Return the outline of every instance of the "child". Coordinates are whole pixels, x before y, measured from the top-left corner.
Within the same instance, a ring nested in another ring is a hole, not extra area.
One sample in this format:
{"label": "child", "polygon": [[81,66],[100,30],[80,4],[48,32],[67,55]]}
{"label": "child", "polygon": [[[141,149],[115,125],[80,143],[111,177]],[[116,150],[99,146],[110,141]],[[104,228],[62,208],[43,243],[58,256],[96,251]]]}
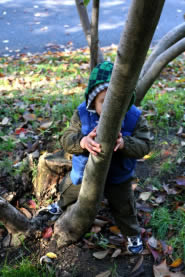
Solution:
{"label": "child", "polygon": [[[140,228],[138,224],[135,205],[133,192],[131,188],[131,182],[134,172],[135,165],[137,159],[141,158],[149,152],[150,148],[150,133],[146,122],[141,113],[134,105],[130,105],[122,125],[121,131],[116,142],[112,159],[105,186],[105,195],[107,198],[115,220],[122,233],[127,236],[128,242],[127,248],[130,253],[136,254],[142,252],[143,248],[140,232]],[[62,208],[65,208],[76,201],[78,196],[85,166],[88,159],[89,153],[96,155],[101,151],[101,145],[95,142],[96,133],[96,129],[104,100],[113,68],[113,64],[109,62],[103,62],[95,67],[91,73],[87,89],[85,94],[86,100],[77,108],[72,117],[69,128],[65,132],[61,140],[64,151],[73,154],[72,163],[72,168],[71,172],[67,174],[60,185],[61,197],[59,203]]]}

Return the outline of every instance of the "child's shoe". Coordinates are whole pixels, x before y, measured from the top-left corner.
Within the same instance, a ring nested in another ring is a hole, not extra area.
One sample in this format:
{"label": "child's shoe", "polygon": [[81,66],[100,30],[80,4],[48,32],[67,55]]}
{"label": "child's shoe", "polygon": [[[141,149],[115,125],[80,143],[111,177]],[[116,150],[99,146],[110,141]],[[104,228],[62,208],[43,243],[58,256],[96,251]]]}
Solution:
{"label": "child's shoe", "polygon": [[138,254],[142,252],[143,250],[143,244],[141,238],[141,237],[142,236],[139,235],[135,236],[127,237],[128,242],[127,247],[128,252],[130,252],[132,254]]}
{"label": "child's shoe", "polygon": [[57,202],[53,203],[47,206],[48,207],[41,208],[38,212],[38,214],[43,213],[49,213],[53,215],[58,215],[62,214],[63,211],[62,210],[59,206]]}
{"label": "child's shoe", "polygon": [[62,211],[58,204],[57,203],[57,202],[50,204],[47,208],[48,212],[51,214],[57,215],[62,213]]}

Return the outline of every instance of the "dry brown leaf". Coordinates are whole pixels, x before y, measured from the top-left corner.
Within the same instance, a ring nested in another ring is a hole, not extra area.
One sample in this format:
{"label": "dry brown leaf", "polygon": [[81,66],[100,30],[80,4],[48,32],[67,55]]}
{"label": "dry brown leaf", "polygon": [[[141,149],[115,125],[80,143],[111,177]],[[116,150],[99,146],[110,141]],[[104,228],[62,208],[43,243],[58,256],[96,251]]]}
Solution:
{"label": "dry brown leaf", "polygon": [[116,226],[112,226],[109,228],[110,232],[111,232],[116,235],[120,234],[121,233],[120,229]]}
{"label": "dry brown leaf", "polygon": [[27,121],[32,121],[36,120],[36,115],[32,113],[27,113],[23,115],[23,118]]}
{"label": "dry brown leaf", "polygon": [[139,199],[143,200],[144,201],[145,201],[149,199],[152,193],[153,192],[142,192],[139,197]]}
{"label": "dry brown leaf", "polygon": [[111,271],[109,270],[104,272],[103,272],[95,276],[98,277],[107,277],[111,276]]}
{"label": "dry brown leaf", "polygon": [[116,249],[113,253],[111,257],[114,258],[118,257],[121,253],[121,249],[117,248],[119,249]]}
{"label": "dry brown leaf", "polygon": [[93,254],[94,257],[98,259],[104,259],[109,253],[109,249],[107,249],[107,250],[95,252]]}
{"label": "dry brown leaf", "polygon": [[99,233],[101,231],[101,227],[99,226],[92,226],[91,231],[93,233]]}
{"label": "dry brown leaf", "polygon": [[19,210],[29,219],[33,218],[32,217],[31,213],[25,208],[23,207],[22,206]]}
{"label": "dry brown leaf", "polygon": [[178,258],[171,263],[173,264],[170,264],[170,267],[177,267],[181,265],[182,263],[182,259],[180,258]]}
{"label": "dry brown leaf", "polygon": [[94,221],[94,225],[96,225],[102,227],[108,223],[108,221],[106,221],[99,219],[96,218]]}
{"label": "dry brown leaf", "polygon": [[185,275],[180,272],[174,273],[169,271],[169,269],[166,263],[166,261],[165,259],[162,263],[156,266],[156,265],[153,266],[154,274],[155,277],[185,277],[183,276]]}
{"label": "dry brown leaf", "polygon": [[40,129],[45,130],[49,128],[49,126],[50,128],[53,123],[53,121],[49,120],[47,121],[41,122],[40,127]]}
{"label": "dry brown leaf", "polygon": [[136,264],[133,269],[132,268],[131,274],[130,276],[134,277],[139,276],[144,272],[143,265],[143,259],[144,261],[143,255],[141,255],[138,260]]}

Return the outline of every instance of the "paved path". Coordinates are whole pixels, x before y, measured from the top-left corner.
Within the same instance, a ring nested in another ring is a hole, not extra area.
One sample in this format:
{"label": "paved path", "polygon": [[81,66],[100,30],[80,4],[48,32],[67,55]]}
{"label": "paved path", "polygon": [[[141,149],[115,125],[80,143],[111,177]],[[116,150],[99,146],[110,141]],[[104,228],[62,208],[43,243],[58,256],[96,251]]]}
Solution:
{"label": "paved path", "polygon": [[[58,46],[62,49],[67,44],[72,41],[74,48],[85,47],[87,44],[82,31],[74,0],[0,0],[0,56],[13,54],[17,52],[42,52],[50,47],[54,49]],[[123,28],[131,0],[101,0],[100,19],[100,23],[99,27],[100,31],[100,45],[105,46],[119,43],[120,34]],[[173,27],[183,22],[184,22],[185,4],[185,0],[166,0],[162,15],[156,31],[154,35],[153,44],[158,40]],[[90,11],[90,4],[87,9]]]}

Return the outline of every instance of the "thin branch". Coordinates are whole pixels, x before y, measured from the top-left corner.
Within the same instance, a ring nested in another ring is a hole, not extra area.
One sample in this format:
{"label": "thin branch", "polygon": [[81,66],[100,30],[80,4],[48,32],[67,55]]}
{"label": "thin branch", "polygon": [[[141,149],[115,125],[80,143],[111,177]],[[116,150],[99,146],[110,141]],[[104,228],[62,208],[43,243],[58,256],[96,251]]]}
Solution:
{"label": "thin branch", "polygon": [[91,56],[90,65],[91,71],[97,65],[98,61],[98,30],[99,12],[99,0],[93,0],[92,14],[91,27],[91,45],[90,50]]}
{"label": "thin branch", "polygon": [[152,53],[146,61],[144,65],[140,75],[140,79],[142,79],[145,74],[149,69],[157,57],[167,49],[173,45],[178,41],[185,37],[185,23],[184,23],[180,25],[179,25],[168,32],[159,42],[154,49]]}
{"label": "thin branch", "polygon": [[31,229],[32,228],[32,224],[30,220],[28,219],[20,212],[14,207],[6,200],[4,198],[0,197],[0,220],[5,226],[10,233],[15,233],[21,231],[21,232],[25,232]]}
{"label": "thin branch", "polygon": [[157,58],[155,60],[147,72],[142,79],[142,80],[139,81],[137,86],[136,89],[136,105],[139,105],[141,101],[144,97],[148,90],[151,86],[161,71],[168,63],[179,55],[184,51],[185,51],[185,38],[179,41],[172,46],[170,47]]}
{"label": "thin branch", "polygon": [[[88,15],[87,10],[84,4],[83,0],[75,0],[76,4],[76,5],[80,19],[83,30],[89,47],[91,47],[91,26]],[[98,47],[98,63],[103,62],[104,60],[103,54],[99,46]]]}

